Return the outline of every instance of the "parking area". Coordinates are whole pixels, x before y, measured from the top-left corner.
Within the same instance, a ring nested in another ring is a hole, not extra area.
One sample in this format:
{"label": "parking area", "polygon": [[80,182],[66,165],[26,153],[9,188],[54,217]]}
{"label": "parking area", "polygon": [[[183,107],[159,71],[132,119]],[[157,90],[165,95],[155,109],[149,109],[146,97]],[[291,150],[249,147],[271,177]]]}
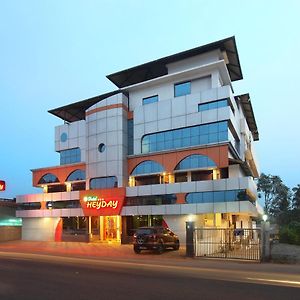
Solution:
{"label": "parking area", "polygon": [[160,257],[173,258],[181,258],[185,257],[185,248],[182,248],[177,251],[167,250],[161,254],[156,254],[155,252],[146,250],[141,252],[140,254],[135,254],[132,245],[121,245],[117,243],[92,243],[70,242],[53,242],[31,241],[12,241],[8,242],[4,242],[0,243],[0,252],[34,253],[37,254],[45,254],[62,256],[85,257],[93,257],[125,259],[147,259],[152,257],[156,259]]}

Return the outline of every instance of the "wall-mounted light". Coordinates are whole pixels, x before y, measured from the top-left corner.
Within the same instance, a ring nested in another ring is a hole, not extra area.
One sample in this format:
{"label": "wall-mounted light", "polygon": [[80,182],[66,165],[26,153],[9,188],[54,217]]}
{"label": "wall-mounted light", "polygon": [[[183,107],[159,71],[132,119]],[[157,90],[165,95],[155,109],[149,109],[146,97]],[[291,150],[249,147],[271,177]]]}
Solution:
{"label": "wall-mounted light", "polygon": [[134,187],[135,185],[135,178],[133,176],[129,176],[129,187]]}
{"label": "wall-mounted light", "polygon": [[46,185],[44,185],[42,186],[43,190],[44,193],[48,193],[48,186]]}
{"label": "wall-mounted light", "polygon": [[69,182],[65,182],[66,187],[66,191],[69,192],[71,192],[72,186],[73,185]]}

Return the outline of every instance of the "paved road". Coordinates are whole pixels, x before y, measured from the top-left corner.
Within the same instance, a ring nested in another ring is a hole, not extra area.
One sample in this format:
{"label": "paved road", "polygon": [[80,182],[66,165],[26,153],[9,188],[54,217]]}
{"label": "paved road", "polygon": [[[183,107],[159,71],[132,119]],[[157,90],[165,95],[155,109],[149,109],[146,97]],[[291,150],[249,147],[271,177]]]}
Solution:
{"label": "paved road", "polygon": [[279,272],[247,270],[243,270],[240,265],[223,269],[221,262],[218,268],[192,266],[188,260],[187,263],[173,264],[157,260],[147,260],[146,255],[144,261],[123,261],[103,259],[90,259],[44,255],[0,252],[0,299],[10,300],[61,299],[108,299],[112,300],[125,299],[203,299],[249,299],[253,300],[266,299],[299,299],[300,291],[300,275],[296,272],[285,274]]}

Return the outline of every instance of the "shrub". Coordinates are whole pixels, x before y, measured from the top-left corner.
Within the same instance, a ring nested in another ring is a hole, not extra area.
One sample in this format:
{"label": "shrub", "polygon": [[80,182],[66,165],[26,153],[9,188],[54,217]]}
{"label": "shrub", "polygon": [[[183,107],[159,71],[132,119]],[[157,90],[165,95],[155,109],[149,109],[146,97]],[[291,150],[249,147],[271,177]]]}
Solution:
{"label": "shrub", "polygon": [[281,227],[280,230],[280,242],[285,243],[300,245],[300,222],[294,221],[293,221],[286,225]]}

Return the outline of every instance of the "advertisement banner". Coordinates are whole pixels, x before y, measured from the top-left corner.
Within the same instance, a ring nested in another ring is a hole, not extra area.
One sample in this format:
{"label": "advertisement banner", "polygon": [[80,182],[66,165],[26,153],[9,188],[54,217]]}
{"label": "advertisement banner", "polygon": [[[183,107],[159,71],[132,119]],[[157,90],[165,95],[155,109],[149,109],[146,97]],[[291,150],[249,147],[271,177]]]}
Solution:
{"label": "advertisement banner", "polygon": [[85,216],[107,216],[120,215],[123,206],[126,193],[126,188],[111,188],[113,189],[108,189],[90,190],[80,191],[80,203],[83,210]]}

